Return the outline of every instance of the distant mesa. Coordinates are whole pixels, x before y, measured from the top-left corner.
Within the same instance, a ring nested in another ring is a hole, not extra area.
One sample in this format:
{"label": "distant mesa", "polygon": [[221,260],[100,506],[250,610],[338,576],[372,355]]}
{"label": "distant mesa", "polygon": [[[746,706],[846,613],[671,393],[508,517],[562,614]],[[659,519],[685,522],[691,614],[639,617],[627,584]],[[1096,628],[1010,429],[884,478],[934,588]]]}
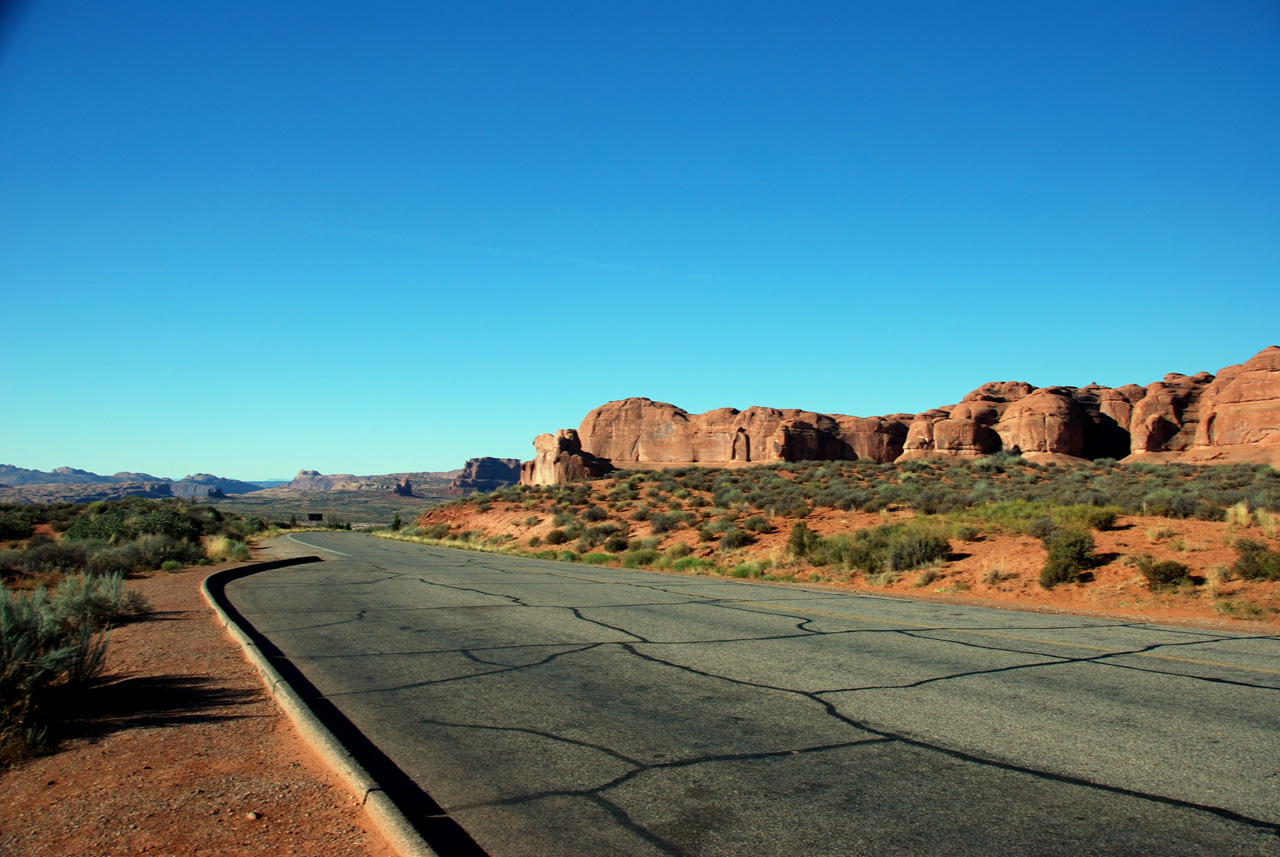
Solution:
{"label": "distant mesa", "polygon": [[960,402],[914,415],[900,414],[868,418],[753,406],[743,412],[729,407],[694,415],[670,404],[639,397],[611,402],[591,410],[578,427],[536,437],[534,459],[521,465],[521,484],[553,484],[602,474],[616,468],[667,467],[693,464],[720,467],[778,461],[870,459],[879,462],[928,458],[974,458],[1002,451],[1018,452],[1030,459],[1076,461],[1110,458],[1138,461],[1209,463],[1247,462],[1280,465],[1280,347],[1270,346],[1240,365],[1189,376],[1175,373],[1145,386],[1036,387],[1024,382],[990,382],[964,396]]}
{"label": "distant mesa", "polygon": [[95,500],[119,499],[125,496],[203,498],[250,493],[261,489],[256,484],[204,474],[196,474],[177,481],[144,473],[122,472],[107,476],[69,467],[60,467],[48,472],[17,467],[12,465],[0,465],[0,476],[4,484],[0,488],[0,502],[91,502]]}
{"label": "distant mesa", "polygon": [[293,480],[263,490],[263,497],[285,497],[301,493],[359,491],[364,492],[381,492],[404,497],[435,498],[442,497],[451,480],[460,474],[459,470],[441,472],[419,471],[376,475],[330,474],[326,475],[316,470],[302,469]]}
{"label": "distant mesa", "polygon": [[487,457],[469,459],[458,476],[453,479],[449,488],[449,493],[456,495],[493,491],[516,484],[520,479],[520,460],[514,459]]}

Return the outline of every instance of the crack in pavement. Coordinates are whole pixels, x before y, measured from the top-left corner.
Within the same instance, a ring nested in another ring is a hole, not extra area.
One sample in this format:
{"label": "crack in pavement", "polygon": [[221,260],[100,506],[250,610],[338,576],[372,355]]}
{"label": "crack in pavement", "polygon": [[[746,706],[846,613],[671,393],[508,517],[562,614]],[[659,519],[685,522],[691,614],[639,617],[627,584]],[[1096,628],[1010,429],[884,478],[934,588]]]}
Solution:
{"label": "crack in pavement", "polygon": [[[561,797],[588,799],[629,831],[669,854],[680,853],[675,845],[637,822],[606,794],[650,771],[738,761],[760,760],[872,745],[898,744],[967,764],[1080,788],[1209,814],[1280,837],[1280,824],[1223,807],[1117,785],[959,749],[888,728],[875,727],[843,712],[829,696],[867,691],[906,690],[965,678],[1080,663],[1262,690],[1279,690],[1275,686],[1115,662],[1121,657],[1153,657],[1237,670],[1273,671],[1235,664],[1220,664],[1154,654],[1159,650],[1188,651],[1198,646],[1256,641],[1267,646],[1280,642],[1272,636],[1233,637],[1126,622],[1053,625],[1027,624],[1024,628],[950,627],[838,614],[823,615],[821,610],[764,604],[746,599],[699,595],[658,585],[622,580],[605,580],[555,571],[495,568],[470,557],[450,569],[449,573],[474,575],[478,571],[501,574],[508,579],[549,575],[585,584],[625,586],[687,599],[682,601],[594,606],[535,605],[523,598],[410,574],[394,574],[366,584],[405,578],[436,588],[500,599],[507,603],[477,606],[568,611],[579,622],[632,638],[583,644],[533,644],[442,649],[430,654],[458,654],[480,666],[502,666],[468,675],[441,678],[377,689],[331,694],[331,698],[436,686],[511,673],[537,670],[569,655],[609,649],[662,668],[739,687],[793,696],[817,706],[827,718],[869,737],[791,750],[712,754],[652,763],[639,760],[604,745],[533,728],[423,719],[418,722],[438,728],[518,733],[602,753],[628,766],[630,770],[602,784],[586,789],[551,789],[453,809],[515,805]],[[661,648],[846,636],[854,634],[888,635],[1031,658],[1036,661],[993,668],[950,673],[899,684],[813,690],[785,687],[697,668],[658,656]],[[625,626],[591,616],[593,611],[673,606],[677,604],[702,606],[794,622],[792,633],[711,640],[656,641]],[[1127,629],[1164,635],[1167,641],[1116,650],[1076,643],[1015,637],[1010,631],[1058,633],[1079,630]],[[1041,646],[1094,649],[1094,653],[1076,656],[1044,653],[1012,645],[945,638],[944,634],[985,636]],[[559,649],[527,664],[505,665],[484,656],[504,651],[553,647]],[[824,630],[818,626],[825,620],[879,623],[891,627]]]}
{"label": "crack in pavement", "polygon": [[781,687],[724,676],[668,661],[637,651],[629,643],[620,645],[642,659],[688,673],[737,685],[795,695],[812,701],[822,706],[830,717],[853,728],[912,747],[940,754],[975,765],[1027,775],[1036,778],[1208,813],[1262,830],[1280,837],[1280,823],[1259,819],[1225,808],[1098,782],[1082,777],[1039,769],[978,755],[869,725],[856,720],[840,712],[832,702],[821,698],[818,693]]}

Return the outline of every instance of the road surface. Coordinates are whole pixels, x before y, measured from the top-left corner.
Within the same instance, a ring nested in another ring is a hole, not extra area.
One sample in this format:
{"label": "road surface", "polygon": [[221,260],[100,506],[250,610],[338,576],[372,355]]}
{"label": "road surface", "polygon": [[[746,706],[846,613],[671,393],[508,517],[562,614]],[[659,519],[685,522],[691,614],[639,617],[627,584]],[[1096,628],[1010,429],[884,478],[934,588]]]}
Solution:
{"label": "road surface", "polygon": [[296,551],[322,553],[328,561],[253,575],[227,585],[232,605],[299,670],[319,705],[331,705],[383,753],[391,769],[417,782],[489,855],[992,855],[1280,855],[1280,639],[1078,617],[964,607],[782,586],[562,564],[393,542],[357,534],[307,533],[293,536]]}

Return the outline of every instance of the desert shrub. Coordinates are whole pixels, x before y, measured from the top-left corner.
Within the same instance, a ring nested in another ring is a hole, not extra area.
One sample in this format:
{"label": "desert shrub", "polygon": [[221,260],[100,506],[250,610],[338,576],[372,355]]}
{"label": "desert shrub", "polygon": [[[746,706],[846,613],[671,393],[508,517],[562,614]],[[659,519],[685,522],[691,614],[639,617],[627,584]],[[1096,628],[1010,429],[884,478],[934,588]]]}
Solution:
{"label": "desert shrub", "polygon": [[813,549],[818,543],[821,537],[810,529],[804,522],[800,521],[793,525],[788,538],[787,547],[788,555],[798,559],[805,559],[809,557]]}
{"label": "desert shrub", "polygon": [[572,512],[564,511],[557,512],[552,520],[555,527],[564,527],[576,522],[576,517]]}
{"label": "desert shrub", "polygon": [[1263,542],[1250,539],[1239,539],[1233,544],[1238,556],[1232,567],[1233,571],[1245,580],[1280,580],[1280,552],[1271,549]]}
{"label": "desert shrub", "polygon": [[527,541],[528,546],[535,548],[541,546],[542,540],[540,536],[535,535],[530,537]]}
{"label": "desert shrub", "polygon": [[1043,540],[1055,532],[1058,528],[1057,523],[1050,517],[1046,516],[1037,518],[1026,525],[1025,531],[1027,535]]}
{"label": "desert shrub", "polygon": [[604,520],[608,517],[607,512],[595,504],[586,508],[582,513],[581,517],[584,521],[591,522],[596,522]]}
{"label": "desert shrub", "polygon": [[723,535],[719,544],[720,548],[728,550],[741,548],[752,544],[755,540],[754,536],[744,530],[738,529],[731,529]]}
{"label": "desert shrub", "polygon": [[627,549],[628,541],[626,537],[618,531],[608,536],[603,545],[604,549],[612,553],[618,553]]}
{"label": "desert shrub", "polygon": [[767,566],[764,562],[753,561],[740,564],[732,568],[729,573],[729,577],[740,578],[760,578],[764,576]]}
{"label": "desert shrub", "polygon": [[581,561],[587,564],[594,565],[604,565],[614,561],[618,558],[610,553],[605,553],[593,552],[582,555]]}
{"label": "desert shrub", "polygon": [[677,512],[669,512],[665,513],[656,513],[652,514],[649,520],[651,531],[654,535],[665,533],[678,528],[685,522],[686,517],[685,513]]}
{"label": "desert shrub", "polygon": [[425,537],[438,540],[444,538],[450,531],[451,525],[447,523],[435,523],[420,527],[420,533]]}
{"label": "desert shrub", "polygon": [[735,528],[735,516],[726,514],[707,524],[705,528],[719,534],[723,534]]}
{"label": "desert shrub", "polygon": [[122,619],[141,615],[149,610],[144,599],[124,587],[121,579],[76,575],[66,579],[50,594],[42,587],[26,594],[11,592],[0,585],[0,763],[14,762],[49,745],[53,724],[62,714],[56,699],[61,694],[65,708],[70,694],[82,689],[101,672],[107,641],[94,632]]}
{"label": "desert shrub", "polygon": [[675,560],[671,565],[674,570],[682,572],[707,568],[715,568],[715,563],[711,560],[690,556],[686,556]]}
{"label": "desert shrub", "polygon": [[537,525],[541,522],[541,518],[536,515],[531,515],[526,517],[523,524],[527,527],[532,527]]}
{"label": "desert shrub", "polygon": [[1088,531],[1077,529],[1058,529],[1042,538],[1047,554],[1046,561],[1040,575],[1040,583],[1045,588],[1051,588],[1059,584],[1079,581],[1082,572],[1091,567],[1094,561],[1094,540]]}
{"label": "desert shrub", "polygon": [[151,610],[145,598],[135,590],[126,589],[121,575],[96,576],[85,574],[76,574],[64,577],[53,591],[50,603],[59,622],[71,628],[87,627],[94,631],[145,615]]}
{"label": "desert shrub", "polygon": [[623,567],[632,569],[637,568],[648,567],[658,561],[661,555],[656,549],[650,548],[642,548],[635,550],[631,550],[622,555],[622,563]]}
{"label": "desert shrub", "polygon": [[770,533],[773,529],[768,520],[761,515],[752,515],[742,522],[742,528],[752,533],[763,534]]}
{"label": "desert shrub", "polygon": [[209,539],[205,547],[205,552],[208,559],[214,562],[237,561],[244,561],[249,559],[249,550],[246,543],[223,536],[216,536]]}
{"label": "desert shrub", "polygon": [[25,550],[13,550],[0,552],[0,571],[18,572],[30,575],[69,573],[83,569],[88,559],[89,547],[82,543],[53,542],[30,543]]}
{"label": "desert shrub", "polygon": [[30,538],[34,532],[34,525],[28,517],[15,510],[8,510],[0,514],[0,540],[14,540]]}
{"label": "desert shrub", "polygon": [[633,521],[641,522],[648,521],[650,518],[652,513],[649,507],[642,505],[633,512],[631,517]]}
{"label": "desert shrub", "polygon": [[[186,565],[195,564],[205,557],[205,550],[199,543],[176,539],[165,535],[150,534],[141,536],[132,541],[112,546],[108,545],[89,546],[89,554],[83,567],[86,572],[99,575],[112,574],[126,575],[160,568],[165,562],[176,561]],[[247,550],[242,558],[248,559]]]}
{"label": "desert shrub", "polygon": [[547,533],[545,540],[548,544],[555,545],[561,545],[567,543],[570,539],[569,535],[562,529],[556,528]]}
{"label": "desert shrub", "polygon": [[912,524],[902,524],[901,528],[891,534],[885,558],[878,564],[884,569],[893,571],[914,569],[945,558],[950,552],[950,545],[946,538]]}
{"label": "desert shrub", "polygon": [[1190,582],[1189,574],[1190,570],[1187,565],[1180,562],[1169,560],[1157,562],[1150,555],[1142,555],[1134,558],[1134,562],[1139,571],[1146,579],[1151,590],[1156,591],[1164,588]]}
{"label": "desert shrub", "polygon": [[674,561],[692,554],[692,549],[689,545],[682,541],[669,547],[665,552],[666,556]]}

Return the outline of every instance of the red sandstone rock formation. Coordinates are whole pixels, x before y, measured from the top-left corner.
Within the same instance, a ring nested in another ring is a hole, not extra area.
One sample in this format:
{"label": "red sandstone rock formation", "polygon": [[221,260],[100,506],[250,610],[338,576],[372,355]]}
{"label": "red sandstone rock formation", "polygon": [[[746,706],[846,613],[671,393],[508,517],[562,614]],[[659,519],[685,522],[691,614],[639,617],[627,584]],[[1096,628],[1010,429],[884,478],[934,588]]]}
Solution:
{"label": "red sandstone rock formation", "polygon": [[540,434],[534,441],[536,455],[534,459],[521,465],[520,483],[530,485],[550,485],[602,475],[615,469],[610,462],[583,451],[577,430],[563,429],[554,434]]}
{"label": "red sandstone rock formation", "polygon": [[1144,388],[1136,385],[1037,388],[1024,382],[990,382],[969,393],[960,403],[919,414],[864,418],[758,407],[740,411],[728,407],[694,415],[672,405],[638,397],[609,403],[590,411],[578,429],[540,436],[535,443],[538,457],[522,466],[522,483],[551,484],[588,475],[602,466],[702,464],[718,466],[755,462],[870,458],[879,462],[928,457],[976,457],[1000,451],[1080,459],[1146,457],[1152,460],[1251,461],[1280,465],[1280,347],[1271,346],[1243,364],[1225,368],[1216,376],[1204,372],[1191,376],[1174,373]]}
{"label": "red sandstone rock formation", "polygon": [[599,406],[585,417],[578,430],[583,449],[617,463],[688,463],[763,462],[816,459],[845,461],[867,456],[879,461],[891,461],[900,454],[908,429],[903,416],[868,418],[833,416],[798,410],[752,407],[742,412],[728,407],[693,415],[675,406],[642,398],[632,398]]}

